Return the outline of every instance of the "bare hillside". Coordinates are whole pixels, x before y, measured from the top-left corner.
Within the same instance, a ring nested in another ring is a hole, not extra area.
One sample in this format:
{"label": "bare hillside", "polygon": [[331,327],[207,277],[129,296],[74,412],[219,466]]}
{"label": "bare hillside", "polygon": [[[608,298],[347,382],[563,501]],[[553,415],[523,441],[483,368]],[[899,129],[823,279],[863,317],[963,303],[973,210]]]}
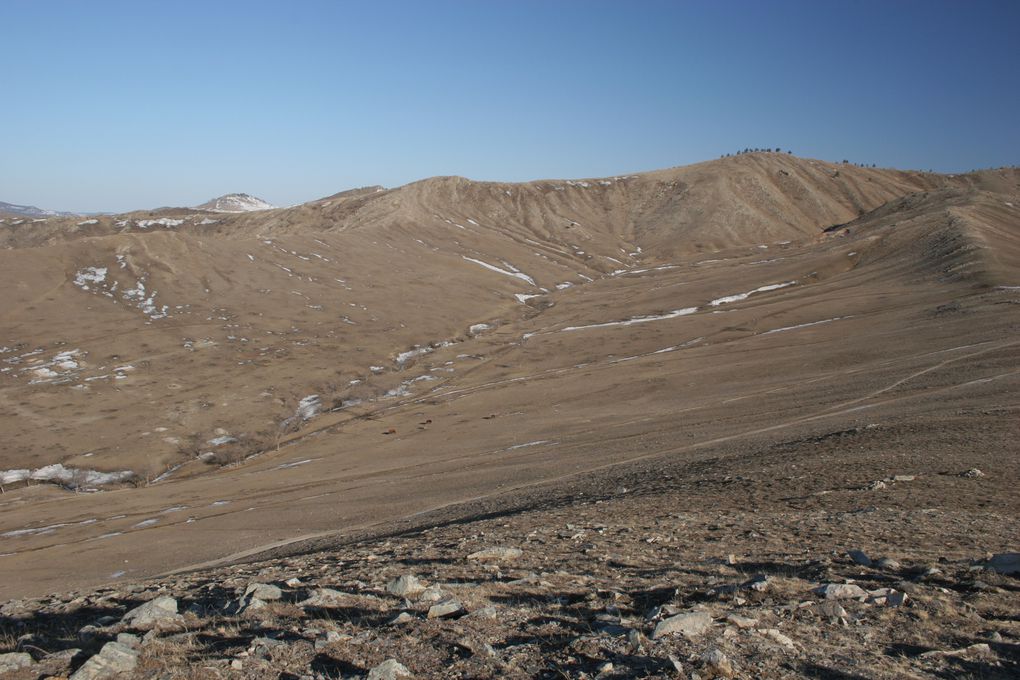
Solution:
{"label": "bare hillside", "polygon": [[[767,570],[782,578],[771,598],[735,596],[707,613],[718,623],[749,599],[763,630],[794,632],[805,622],[779,615],[824,582],[858,577],[844,555],[854,547],[918,566],[945,558],[955,580],[907,593],[930,613],[936,588],[953,588],[986,553],[1016,551],[1016,422],[1020,381],[1020,179],[1015,169],[951,176],[837,165],[779,154],[750,154],[686,167],[612,178],[506,184],[443,176],[392,189],[368,186],[290,208],[236,214],[169,209],[147,213],[0,224],[0,270],[8,300],[0,312],[0,486],[0,595],[13,598],[78,588],[90,606],[130,601],[123,585],[163,576],[130,592],[167,593],[194,603],[202,628],[227,611],[226,596],[197,594],[256,574],[230,565],[258,558],[289,560],[260,566],[267,580],[298,576],[305,585],[288,587],[293,603],[326,585],[364,594],[405,571],[434,582],[481,581],[478,573],[459,570],[454,544],[482,548],[481,531],[503,545],[528,543],[526,567],[471,594],[467,610],[534,597],[508,630],[483,632],[501,662],[464,673],[558,677],[542,663],[610,678],[609,660],[627,677],[667,672],[710,650],[676,641],[569,649],[575,626],[600,626],[612,598],[614,625],[649,637],[660,621],[717,596],[697,595],[738,577],[726,555],[741,554],[749,578]],[[542,637],[529,616],[557,617],[544,598],[583,598],[573,577],[593,579],[599,610],[565,609],[545,651],[508,650],[511,636]],[[863,601],[851,613],[890,645],[923,641],[921,609],[889,609],[878,624]],[[1020,639],[1014,623],[992,616],[1015,601],[1015,582],[995,576],[993,598],[973,605],[985,618],[957,629]],[[814,656],[765,664],[762,677],[838,665],[833,648]],[[361,673],[384,659],[332,651],[321,677]],[[737,629],[718,641],[748,674],[758,639]],[[883,677],[943,672],[952,665],[877,660]],[[43,600],[10,605],[24,625],[42,632]],[[585,539],[596,525],[633,535],[610,547]],[[933,650],[965,647],[946,626],[928,632]],[[364,588],[317,570],[346,559]],[[868,591],[912,579],[905,566],[895,578],[868,571]],[[539,593],[501,592],[496,582],[533,578]],[[614,572],[633,579],[626,594],[607,595]],[[252,677],[278,677],[284,668],[271,657]],[[437,675],[447,661],[421,657],[418,672]],[[577,556],[539,563],[550,544]],[[377,552],[401,564],[370,575]],[[452,635],[439,618],[416,635]],[[271,625],[302,629],[292,608]],[[349,620],[378,632],[381,622],[363,612]],[[834,535],[841,523],[873,510],[856,521],[854,536]],[[407,664],[412,651],[379,632]],[[565,525],[566,538],[543,534],[549,522]],[[75,609],[66,625],[83,625],[89,614]],[[505,527],[481,523],[493,513],[507,516]],[[435,543],[420,532],[449,524]],[[692,566],[681,578],[669,570],[686,559]],[[712,517],[729,512],[724,537]],[[794,528],[807,521],[803,545]]]}

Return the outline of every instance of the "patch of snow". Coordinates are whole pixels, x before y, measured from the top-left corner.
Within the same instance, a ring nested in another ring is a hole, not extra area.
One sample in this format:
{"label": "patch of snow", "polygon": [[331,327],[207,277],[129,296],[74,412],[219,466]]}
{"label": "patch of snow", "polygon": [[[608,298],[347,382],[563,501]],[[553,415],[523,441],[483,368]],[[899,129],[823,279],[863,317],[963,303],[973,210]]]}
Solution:
{"label": "patch of snow", "polygon": [[87,267],[78,271],[74,280],[74,284],[80,287],[84,290],[89,290],[89,284],[100,284],[105,281],[108,269],[104,267]]}
{"label": "patch of snow", "polygon": [[305,421],[310,420],[320,413],[322,406],[321,398],[316,393],[305,397],[300,401],[295,415]]}
{"label": "patch of snow", "polygon": [[162,226],[166,228],[171,228],[179,226],[184,223],[185,219],[176,219],[165,217],[164,218],[141,220],[136,220],[136,224],[139,228],[146,229],[152,226]]}
{"label": "patch of snow", "polygon": [[790,286],[795,285],[796,281],[783,282],[785,283],[765,285],[748,292],[726,296],[714,300],[709,303],[712,306],[720,306],[720,305],[744,300],[754,294],[762,292],[766,292],[779,289]]}
{"label": "patch of snow", "polygon": [[525,281],[533,286],[537,285],[533,279],[533,278],[519,271],[509,271],[487,263],[483,261],[472,258],[466,256],[462,256],[463,259],[475,263],[488,269],[506,276],[516,278]]}
{"label": "patch of snow", "polygon": [[535,441],[514,445],[503,450],[510,451],[534,446],[543,445],[549,445],[557,443],[549,440],[548,440],[539,440]]}
{"label": "patch of snow", "polygon": [[761,333],[764,335],[788,331],[803,328],[815,326],[849,318],[853,318],[850,316],[845,316],[841,317],[836,317],[808,323],[774,329]]}
{"label": "patch of snow", "polygon": [[625,320],[601,323],[582,326],[570,326],[560,330],[564,332],[618,326],[627,326],[655,321],[670,319],[692,314],[698,311],[698,307],[690,307],[671,311],[661,315],[656,315],[633,317]]}

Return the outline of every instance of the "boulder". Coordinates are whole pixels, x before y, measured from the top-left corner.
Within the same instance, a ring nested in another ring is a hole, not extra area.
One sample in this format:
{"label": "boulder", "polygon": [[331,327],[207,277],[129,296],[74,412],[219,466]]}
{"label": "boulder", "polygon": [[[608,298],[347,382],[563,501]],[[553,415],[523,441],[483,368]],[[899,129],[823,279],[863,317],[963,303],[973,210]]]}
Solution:
{"label": "boulder", "polygon": [[282,592],[280,588],[274,585],[261,583],[252,583],[246,589],[243,597],[265,601],[273,601],[282,599]]}
{"label": "boulder", "polygon": [[321,588],[312,592],[308,598],[298,603],[298,606],[305,608],[325,608],[342,606],[348,597],[342,592],[327,588]]}
{"label": "boulder", "polygon": [[455,616],[464,612],[463,604],[459,600],[452,596],[447,596],[430,607],[427,614],[427,618],[431,619]]}
{"label": "boulder", "polygon": [[30,666],[34,663],[33,659],[29,654],[20,652],[0,654],[0,675],[12,672],[21,668]]}
{"label": "boulder", "polygon": [[702,612],[692,612],[671,617],[660,622],[656,627],[652,635],[652,639],[658,639],[666,635],[679,634],[689,638],[700,636],[710,629],[713,623],[713,619],[709,614]]}
{"label": "boulder", "polygon": [[102,680],[116,677],[134,670],[138,662],[139,652],[133,648],[115,641],[105,644],[99,653],[91,657],[71,676],[69,680]]}
{"label": "boulder", "polygon": [[405,666],[394,659],[388,659],[371,669],[367,677],[370,680],[399,680],[403,678],[409,678],[413,677],[411,673]]}
{"label": "boulder", "polygon": [[177,600],[167,596],[161,596],[129,611],[122,617],[121,622],[129,625],[135,629],[145,629],[153,627],[161,623],[176,621],[180,619]]}
{"label": "boulder", "polygon": [[474,552],[468,555],[468,559],[479,561],[509,561],[517,559],[523,555],[523,551],[515,547],[493,547]]}
{"label": "boulder", "polygon": [[814,589],[815,593],[823,596],[827,599],[855,599],[867,597],[868,593],[857,585],[853,584],[825,584]]}
{"label": "boulder", "polygon": [[396,596],[407,598],[412,598],[419,594],[427,588],[414,575],[403,575],[387,584],[386,591]]}

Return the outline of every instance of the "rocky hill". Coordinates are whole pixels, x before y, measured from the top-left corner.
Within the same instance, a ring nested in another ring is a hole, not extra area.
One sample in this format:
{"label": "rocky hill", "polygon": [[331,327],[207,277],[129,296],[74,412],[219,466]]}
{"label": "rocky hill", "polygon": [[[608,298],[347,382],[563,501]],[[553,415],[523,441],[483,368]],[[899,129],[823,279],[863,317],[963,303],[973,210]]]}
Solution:
{"label": "rocky hill", "polygon": [[[1012,168],[952,176],[841,165],[763,152],[637,175],[509,184],[442,176],[393,189],[369,186],[285,209],[230,214],[181,209],[0,224],[0,270],[8,300],[0,312],[0,599],[0,648],[24,678],[122,663],[140,677],[335,677],[374,673],[487,677],[882,677],[1011,676],[1017,665],[1016,576],[1001,568],[1017,550],[1015,429],[1020,383],[1020,175]],[[172,612],[147,638],[116,635],[149,625],[122,619],[127,611],[158,595]],[[386,589],[401,576],[425,582],[428,596]]]}

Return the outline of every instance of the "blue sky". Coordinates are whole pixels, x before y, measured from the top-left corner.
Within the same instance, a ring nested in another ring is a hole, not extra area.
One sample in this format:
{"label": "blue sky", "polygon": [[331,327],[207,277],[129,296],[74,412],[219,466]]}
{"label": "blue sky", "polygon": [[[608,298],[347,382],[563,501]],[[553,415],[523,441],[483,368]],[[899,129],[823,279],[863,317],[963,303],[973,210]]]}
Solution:
{"label": "blue sky", "polygon": [[0,200],[57,209],[95,211],[194,204],[231,191],[246,191],[283,206],[371,183],[393,186],[433,175],[455,174],[488,181],[600,176],[693,163],[748,146],[791,148],[799,155],[907,168],[959,171],[1020,162],[1020,2],[912,0],[731,2],[531,0],[376,2],[281,1],[195,2],[0,0],[4,42],[0,59]]}

